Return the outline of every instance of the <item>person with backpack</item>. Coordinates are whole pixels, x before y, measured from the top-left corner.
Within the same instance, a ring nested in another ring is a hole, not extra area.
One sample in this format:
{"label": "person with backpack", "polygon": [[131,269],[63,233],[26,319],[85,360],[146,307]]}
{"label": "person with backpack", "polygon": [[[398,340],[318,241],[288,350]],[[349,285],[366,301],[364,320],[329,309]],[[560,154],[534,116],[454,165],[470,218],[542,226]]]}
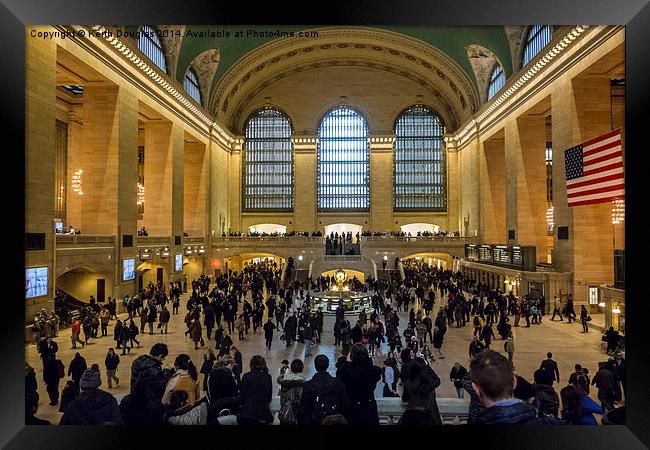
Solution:
{"label": "person with backpack", "polygon": [[193,407],[200,398],[200,388],[198,378],[197,368],[191,360],[190,356],[186,354],[181,354],[176,357],[174,364],[175,373],[169,379],[166,384],[162,399],[162,405],[169,406],[174,392],[179,391],[185,391],[188,396],[188,404]]}
{"label": "person with backpack", "polygon": [[350,400],[350,409],[342,412],[351,425],[379,425],[379,420],[376,401],[374,395],[375,388],[377,383],[381,378],[381,369],[373,364],[364,345],[360,343],[356,343],[351,348],[346,360],[337,370],[336,375],[344,384]]}
{"label": "person with backpack", "polygon": [[299,425],[320,425],[326,417],[333,415],[339,414],[343,411],[349,410],[350,406],[346,388],[342,381],[338,378],[332,377],[327,371],[329,367],[329,358],[325,355],[319,354],[314,359],[314,365],[316,373],[304,386],[298,410],[298,421]]}
{"label": "person with backpack", "polygon": [[534,382],[533,386],[535,390],[535,402],[538,414],[537,416],[541,418],[548,417],[558,417],[559,409],[559,396],[552,386],[547,384],[544,375],[544,371],[538,369],[534,374]]}
{"label": "person with backpack", "polygon": [[472,341],[469,346],[469,358],[472,359],[475,355],[479,353],[485,349],[485,345],[479,340],[478,336],[474,336]]}
{"label": "person with backpack", "polygon": [[294,359],[291,364],[290,369],[286,366],[282,367],[277,381],[280,386],[280,403],[281,407],[278,413],[278,418],[281,425],[297,425],[298,421],[297,417],[300,400],[306,381],[303,374],[304,364],[300,359]]}
{"label": "person with backpack", "polygon": [[484,324],[484,322],[482,318],[477,314],[475,314],[472,322],[473,328],[473,336],[481,336],[481,331]]}
{"label": "person with backpack", "polygon": [[589,395],[589,391],[590,381],[587,369],[582,367],[581,364],[575,364],[575,372],[570,375],[568,382],[568,384],[572,385],[576,387],[581,387],[586,394]]}

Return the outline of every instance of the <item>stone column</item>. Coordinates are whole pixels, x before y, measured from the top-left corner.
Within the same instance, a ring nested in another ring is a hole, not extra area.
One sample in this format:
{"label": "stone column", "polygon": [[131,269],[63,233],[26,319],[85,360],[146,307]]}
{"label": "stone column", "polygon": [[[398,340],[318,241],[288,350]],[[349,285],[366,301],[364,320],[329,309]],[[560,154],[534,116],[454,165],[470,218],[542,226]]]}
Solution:
{"label": "stone column", "polygon": [[505,194],[506,182],[504,145],[502,138],[493,138],[484,142],[481,154],[480,187],[480,193],[481,241],[486,243],[497,244],[505,242],[507,238],[505,218],[506,210]]}
{"label": "stone column", "polygon": [[294,204],[293,227],[293,231],[308,231],[319,230],[325,232],[318,226],[317,215],[317,193],[316,189],[317,171],[317,147],[318,143],[317,136],[307,136],[301,135],[293,138],[294,152]]}
{"label": "stone column", "polygon": [[393,229],[393,147],[395,136],[391,134],[384,134],[380,135],[375,135],[369,138],[370,144],[370,221],[368,227],[369,230],[389,230]]}
{"label": "stone column", "polygon": [[[230,217],[229,226],[231,232],[240,231],[244,232],[248,230],[241,230],[242,196],[242,157],[243,137],[239,135],[232,146],[228,169],[228,201]],[[228,234],[228,228],[224,231]]]}
{"label": "stone column", "polygon": [[[56,64],[57,52],[55,43],[50,40],[32,38],[28,35],[30,30],[26,28],[25,45],[25,214],[25,233],[43,233],[45,238],[45,249],[25,251],[25,267],[48,267],[48,295],[26,300],[26,321],[31,322],[35,313],[42,307],[51,309],[53,305],[46,305],[54,297],[54,264],[53,243],[54,233],[53,214],[55,203],[55,144],[56,96]],[[52,30],[47,27],[36,27],[37,30]]]}
{"label": "stone column", "polygon": [[553,202],[555,210],[555,228],[567,226],[569,231],[569,240],[557,240],[557,231],[554,236],[553,260],[562,272],[573,272],[573,297],[576,305],[588,304],[588,285],[613,284],[613,242],[611,218],[611,202],[568,208],[567,203],[564,150],[605,133],[611,130],[610,82],[608,78],[592,76],[555,83],[551,98],[552,103],[553,167]]}
{"label": "stone column", "polygon": [[546,175],[545,154],[546,140],[545,117],[528,115],[506,121],[505,126],[506,202],[506,230],[515,230],[515,239],[507,242],[511,244],[531,245],[537,248],[536,254],[538,262],[545,262],[547,251],[547,242],[545,213],[547,208],[546,193]]}
{"label": "stone column", "polygon": [[184,185],[183,192],[184,212],[183,216],[184,220],[185,230],[189,236],[204,236],[205,234],[207,193],[208,189],[207,183],[208,181],[207,177],[208,161],[205,144],[198,142],[185,142],[185,149],[183,172],[183,179]]}
{"label": "stone column", "polygon": [[[479,155],[479,143],[476,138],[459,151],[459,171],[462,176],[462,180],[459,180],[459,196],[460,206],[459,211],[463,220],[463,234],[465,231],[464,221],[469,219],[467,230],[468,236],[474,236],[476,231],[479,231],[479,236],[483,237],[483,232],[481,228],[481,186],[480,174],[481,172],[481,158]],[[448,139],[449,149],[453,148],[454,144]]]}
{"label": "stone column", "polygon": [[447,230],[452,231],[459,231],[461,236],[465,236],[465,230],[463,226],[463,221],[460,215],[460,198],[461,194],[460,165],[460,155],[455,141],[448,141],[446,144],[446,153],[447,167],[446,178],[447,200]]}

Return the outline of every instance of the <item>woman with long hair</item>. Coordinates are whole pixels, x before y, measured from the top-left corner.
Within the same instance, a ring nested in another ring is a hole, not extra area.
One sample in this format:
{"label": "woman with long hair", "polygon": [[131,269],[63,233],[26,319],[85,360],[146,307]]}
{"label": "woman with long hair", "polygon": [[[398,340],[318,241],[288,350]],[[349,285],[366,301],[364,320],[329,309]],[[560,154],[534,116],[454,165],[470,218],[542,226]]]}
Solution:
{"label": "woman with long hair", "polygon": [[584,391],[581,386],[569,385],[560,390],[560,394],[562,405],[561,418],[572,425],[597,425],[598,423],[593,414],[603,414],[601,406],[590,398]]}
{"label": "woman with long hair", "polygon": [[256,355],[251,358],[249,366],[251,370],[242,377],[240,387],[241,406],[237,421],[240,425],[261,425],[273,423],[273,416],[270,410],[269,405],[272,399],[272,394],[273,388],[271,375],[268,372],[265,359],[260,355]]}
{"label": "woman with long hair", "polygon": [[167,383],[165,389],[162,399],[162,404],[169,407],[173,392],[182,390],[188,393],[188,405],[192,406],[196,403],[200,396],[200,389],[198,381],[198,373],[196,367],[188,354],[181,354],[175,359],[174,366],[175,371]]}

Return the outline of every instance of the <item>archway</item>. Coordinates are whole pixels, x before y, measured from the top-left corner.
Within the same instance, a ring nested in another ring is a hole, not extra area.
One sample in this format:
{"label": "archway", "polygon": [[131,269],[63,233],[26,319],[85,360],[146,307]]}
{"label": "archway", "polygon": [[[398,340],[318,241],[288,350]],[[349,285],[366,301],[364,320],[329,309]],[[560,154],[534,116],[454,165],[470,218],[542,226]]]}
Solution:
{"label": "archway", "polygon": [[366,275],[362,271],[346,268],[341,269],[334,269],[326,271],[321,273],[321,276],[326,277],[331,276],[329,277],[334,277],[334,275],[338,270],[342,270],[346,273],[348,281],[356,277],[361,283],[365,283],[365,279]]}
{"label": "archway", "polygon": [[427,265],[431,267],[436,267],[443,270],[452,269],[453,259],[451,255],[444,253],[419,253],[411,255],[402,258],[402,263],[408,264],[410,260],[417,264],[421,263]]}
{"label": "archway", "polygon": [[105,270],[89,266],[82,265],[74,267],[59,274],[56,279],[56,288],[74,299],[85,303],[89,303],[91,294],[98,302],[104,302],[112,295],[113,287],[113,280],[111,274]]}
{"label": "archway", "polygon": [[436,234],[440,232],[440,226],[430,223],[412,223],[410,224],[406,224],[401,226],[401,231],[407,235],[416,236],[418,232],[423,233],[427,232],[429,233]]}
{"label": "archway", "polygon": [[358,232],[360,236],[364,227],[359,225],[348,223],[336,223],[336,224],[325,225],[325,235],[328,236],[332,233],[339,234],[351,232],[353,237],[353,242],[356,242],[356,235]]}
{"label": "archway", "polygon": [[249,235],[285,235],[287,227],[283,225],[277,224],[258,224],[249,226],[248,231]]}

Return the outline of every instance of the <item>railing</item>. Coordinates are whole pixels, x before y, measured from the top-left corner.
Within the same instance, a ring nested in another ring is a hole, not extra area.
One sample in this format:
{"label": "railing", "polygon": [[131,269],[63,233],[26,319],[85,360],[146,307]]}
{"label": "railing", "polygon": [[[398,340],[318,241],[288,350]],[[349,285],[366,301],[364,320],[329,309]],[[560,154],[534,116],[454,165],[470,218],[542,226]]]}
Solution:
{"label": "railing", "polygon": [[56,235],[56,244],[57,248],[69,248],[82,246],[85,247],[115,247],[115,235]]}
{"label": "railing", "polygon": [[171,245],[172,240],[171,236],[137,236],[137,247],[144,247],[158,245]]}
{"label": "railing", "polygon": [[323,260],[330,262],[334,261],[347,262],[355,262],[362,261],[363,258],[362,255],[325,255]]}
{"label": "railing", "polygon": [[[469,403],[462,399],[450,398],[436,398],[437,404],[443,420],[443,424],[450,425],[454,423],[457,416],[460,424],[466,424],[469,412]],[[400,398],[377,398],[376,400],[381,424],[386,424],[391,416],[396,424],[405,410],[406,405],[402,402]],[[272,414],[277,413],[281,407],[279,396],[273,398],[270,404],[270,409]]]}
{"label": "railing", "polygon": [[261,242],[279,242],[296,241],[323,244],[323,237],[315,236],[234,236],[222,237],[216,236],[212,238],[213,242]]}
{"label": "railing", "polygon": [[363,243],[380,243],[388,241],[404,243],[409,242],[421,243],[424,242],[438,242],[461,243],[478,243],[478,237],[450,236],[396,236],[386,235],[384,236],[366,236],[361,238]]}
{"label": "railing", "polygon": [[203,245],[204,243],[204,237],[200,236],[196,236],[198,237],[184,237],[183,240],[183,244],[186,245]]}

